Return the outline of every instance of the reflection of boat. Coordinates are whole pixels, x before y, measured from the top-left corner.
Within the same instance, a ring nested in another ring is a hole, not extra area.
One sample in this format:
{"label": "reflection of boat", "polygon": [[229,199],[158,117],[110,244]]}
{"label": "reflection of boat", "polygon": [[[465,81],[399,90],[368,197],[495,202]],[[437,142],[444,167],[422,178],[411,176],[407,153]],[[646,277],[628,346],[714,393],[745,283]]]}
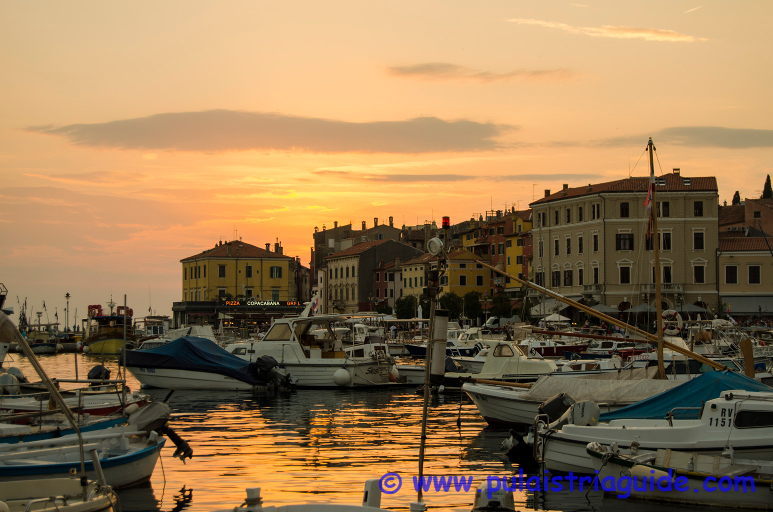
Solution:
{"label": "reflection of boat", "polygon": [[115,304],[111,301],[109,305],[111,311],[107,314],[103,314],[102,305],[89,305],[88,310],[88,318],[84,320],[84,337],[83,342],[84,352],[94,355],[115,355],[120,354],[124,347],[133,348],[135,340],[132,324],[133,309],[121,305],[113,312]]}

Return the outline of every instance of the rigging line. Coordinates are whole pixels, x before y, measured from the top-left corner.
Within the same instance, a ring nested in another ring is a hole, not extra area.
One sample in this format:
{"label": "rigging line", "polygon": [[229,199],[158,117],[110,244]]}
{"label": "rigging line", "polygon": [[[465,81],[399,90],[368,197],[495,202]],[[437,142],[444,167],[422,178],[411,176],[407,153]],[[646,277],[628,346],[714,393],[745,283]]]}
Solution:
{"label": "rigging line", "polygon": [[642,151],[632,169],[630,170],[629,175],[633,173],[638,165],[642,157],[647,151],[646,146],[645,149]]}
{"label": "rigging line", "polygon": [[661,163],[659,159],[659,156],[656,149],[655,148],[653,144],[653,152],[655,155],[656,159],[658,163],[658,167],[661,173],[662,175],[663,173],[663,171]]}

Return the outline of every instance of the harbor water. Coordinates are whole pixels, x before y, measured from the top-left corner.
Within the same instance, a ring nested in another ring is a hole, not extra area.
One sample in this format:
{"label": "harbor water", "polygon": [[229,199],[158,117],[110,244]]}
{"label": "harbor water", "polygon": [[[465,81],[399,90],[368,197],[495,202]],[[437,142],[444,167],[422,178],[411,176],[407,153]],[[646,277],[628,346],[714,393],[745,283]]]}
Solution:
{"label": "harbor water", "polygon": [[[412,479],[417,473],[422,401],[413,388],[378,390],[300,390],[277,396],[256,396],[243,392],[177,391],[168,399],[174,413],[169,425],[191,444],[195,456],[184,464],[172,456],[175,447],[168,442],[149,485],[119,491],[123,512],[174,511],[207,512],[232,509],[243,501],[247,487],[260,487],[265,506],[314,502],[356,504],[361,501],[364,482],[392,472],[402,476],[402,486],[397,493],[382,496],[381,508],[407,511],[410,502],[417,500]],[[474,476],[474,486],[491,476],[511,476],[520,469],[508,460],[500,445],[508,435],[507,431],[488,428],[472,403],[455,394],[434,400],[429,413],[425,474]],[[603,496],[601,491],[586,492],[568,491],[545,493],[515,491],[517,510],[603,511],[652,511],[653,505]],[[84,355],[62,354],[39,358],[50,377],[74,378],[76,362],[81,378],[101,360]],[[474,493],[451,490],[447,492],[431,490],[424,494],[430,509],[453,512],[470,511]],[[5,366],[18,366],[31,379],[36,377],[27,359],[17,354],[9,354]],[[147,390],[154,399],[163,400],[169,390]],[[103,362],[116,378],[119,368],[113,359]],[[131,389],[139,389],[139,383],[129,374],[126,378]],[[682,510],[677,507],[657,505],[661,511]]]}

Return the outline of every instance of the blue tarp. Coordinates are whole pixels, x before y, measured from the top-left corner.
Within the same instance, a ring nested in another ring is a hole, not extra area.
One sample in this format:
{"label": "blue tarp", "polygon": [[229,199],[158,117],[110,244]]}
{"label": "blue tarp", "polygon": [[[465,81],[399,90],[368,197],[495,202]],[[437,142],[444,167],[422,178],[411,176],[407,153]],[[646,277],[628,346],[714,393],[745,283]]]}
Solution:
{"label": "blue tarp", "polygon": [[[664,419],[669,411],[678,407],[702,407],[705,401],[718,398],[723,391],[730,390],[762,391],[773,392],[772,388],[760,382],[735,372],[721,371],[711,371],[664,392],[609,413],[605,413],[600,416],[600,421],[607,421],[615,419]],[[680,419],[696,419],[700,417],[700,411],[696,409],[674,411],[673,417]]]}
{"label": "blue tarp", "polygon": [[229,353],[215,343],[207,339],[193,336],[185,336],[169,342],[160,347],[144,350],[126,351],[125,366],[130,367],[175,369],[213,373],[227,376],[251,384],[262,384],[255,376],[253,364]]}

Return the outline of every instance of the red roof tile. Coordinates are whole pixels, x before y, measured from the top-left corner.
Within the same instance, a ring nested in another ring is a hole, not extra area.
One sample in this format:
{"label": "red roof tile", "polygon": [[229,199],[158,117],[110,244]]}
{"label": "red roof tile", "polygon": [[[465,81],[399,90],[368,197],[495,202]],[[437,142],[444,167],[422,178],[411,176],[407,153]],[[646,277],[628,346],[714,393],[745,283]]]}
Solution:
{"label": "red roof tile", "polygon": [[182,262],[205,258],[262,258],[287,259],[291,259],[290,257],[263,249],[239,240],[226,242],[192,256],[179,260]]}
{"label": "red roof tile", "polygon": [[[565,199],[606,192],[646,192],[649,184],[649,177],[632,177],[625,179],[565,189],[533,202],[529,206]],[[677,191],[718,191],[716,177],[688,177],[673,173],[669,173],[655,178],[659,180],[665,180],[665,186],[657,186],[656,192],[666,191],[670,192]],[[689,181],[689,186],[685,183]]]}
{"label": "red roof tile", "polygon": [[743,224],[745,219],[745,209],[744,205],[733,205],[729,206],[720,206],[718,213],[718,222],[719,226],[738,224]]}
{"label": "red roof tile", "polygon": [[438,259],[430,253],[426,253],[401,263],[401,266],[412,264],[421,264]]}
{"label": "red roof tile", "polygon": [[720,237],[719,242],[719,247],[720,251],[728,252],[733,251],[770,251],[773,247],[773,239],[769,238],[767,240],[762,237]]}
{"label": "red roof tile", "polygon": [[373,247],[383,244],[391,240],[383,240],[367,241],[355,245],[349,248],[330,255],[325,259],[330,259],[357,255],[362,253]]}

